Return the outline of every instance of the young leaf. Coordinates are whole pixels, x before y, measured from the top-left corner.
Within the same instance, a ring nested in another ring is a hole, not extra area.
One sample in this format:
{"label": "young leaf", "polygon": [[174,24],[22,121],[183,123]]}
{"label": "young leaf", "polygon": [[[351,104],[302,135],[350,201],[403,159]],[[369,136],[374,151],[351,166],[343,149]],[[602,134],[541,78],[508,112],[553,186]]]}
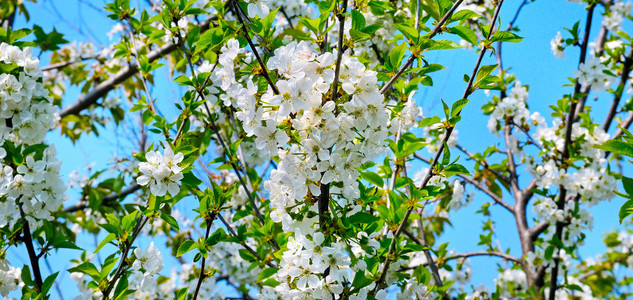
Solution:
{"label": "young leaf", "polygon": [[94,252],[95,253],[96,253],[104,246],[108,243],[116,238],[116,236],[114,233],[110,233],[100,242]]}
{"label": "young leaf", "polygon": [[195,242],[190,240],[186,240],[180,245],[177,251],[176,257],[179,257],[183,255],[191,250],[199,246]]}
{"label": "young leaf", "polygon": [[496,31],[489,41],[494,42],[498,42],[496,41],[505,42],[509,42],[516,43],[520,42],[523,38],[513,33],[506,31]]}
{"label": "young leaf", "polygon": [[621,225],[624,219],[632,214],[633,214],[633,200],[629,199],[631,200],[627,200],[622,206],[619,212],[619,221]]}

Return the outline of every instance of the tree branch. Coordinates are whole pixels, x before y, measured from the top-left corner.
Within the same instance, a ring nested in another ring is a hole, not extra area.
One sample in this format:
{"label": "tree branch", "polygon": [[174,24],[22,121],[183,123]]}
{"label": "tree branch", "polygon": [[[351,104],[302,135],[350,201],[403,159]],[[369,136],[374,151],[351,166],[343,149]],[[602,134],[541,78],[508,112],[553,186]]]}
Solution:
{"label": "tree branch", "polygon": [[41,294],[43,282],[42,280],[41,271],[39,264],[39,259],[38,255],[36,255],[33,244],[33,239],[30,232],[30,227],[25,215],[23,208],[23,203],[21,202],[22,194],[16,200],[18,206],[21,219],[23,223],[22,231],[23,235],[21,239],[24,243],[26,247],[34,277],[35,283],[35,287],[38,294]]}
{"label": "tree branch", "polygon": [[[137,66],[132,65],[128,65],[112,76],[94,87],[89,93],[81,95],[77,101],[63,108],[59,113],[62,118],[69,115],[76,115],[93,104],[99,99],[115,88],[119,84],[130,78],[138,72]],[[150,63],[167,55],[177,49],[177,45],[171,42],[169,42],[157,49],[148,53],[147,58]],[[199,24],[201,34],[210,28],[209,27],[212,21],[217,20],[217,16],[212,16]]]}
{"label": "tree branch", "polygon": [[633,46],[630,50],[626,56],[623,64],[623,68],[619,83],[617,88],[614,93],[614,98],[606,118],[603,124],[602,129],[606,132],[608,131],[612,121],[615,116],[622,95],[631,70],[631,66],[633,63]]}
{"label": "tree branch", "polygon": [[[264,261],[258,253],[249,246],[245,242],[240,239],[237,240],[240,240],[239,243],[241,245],[254,256],[261,262],[265,263],[268,266],[272,268],[273,268],[277,267],[269,261]],[[238,237],[238,235],[222,216],[222,215],[218,214],[217,217],[224,225],[232,236],[237,237]]]}
{"label": "tree branch", "polygon": [[[473,178],[469,176],[461,174],[457,174],[455,175],[463,179],[474,186],[479,190],[483,192],[489,196],[492,200],[506,209],[511,213],[515,214],[513,207],[509,204],[504,201],[499,197]],[[430,160],[423,157],[417,154],[413,154],[415,158],[430,164]]]}
{"label": "tree branch", "polygon": [[[376,284],[376,288],[374,289],[374,293],[379,289],[384,287],[384,282],[388,268],[391,262],[391,258],[395,250],[398,236],[401,234],[414,207],[410,207],[406,212],[391,241],[387,255],[379,279]],[[444,148],[454,129],[454,127],[448,127],[444,138],[420,186],[420,189],[424,189],[433,175],[433,170],[443,152]],[[474,83],[474,79],[485,54],[488,49],[484,47],[481,51],[469,80],[467,86],[461,99],[467,99],[469,95],[473,92],[472,87]],[[495,10],[493,22],[491,24],[488,38],[492,36],[495,26],[495,22],[504,0],[500,0]],[[459,0],[455,4],[462,3]],[[457,7],[454,5],[452,9],[453,10]],[[459,116],[461,111],[456,115]]]}
{"label": "tree branch", "polygon": [[105,300],[109,299],[109,295],[112,290],[118,282],[118,279],[123,275],[127,257],[132,246],[134,242],[140,233],[142,229],[149,219],[141,215],[135,226],[131,239],[124,242],[124,249],[118,266],[111,280],[110,279],[105,291],[104,290],[103,295]]}
{"label": "tree branch", "polygon": [[[205,265],[206,259],[204,255],[203,254],[201,261],[201,268],[200,273],[196,287],[193,296],[192,300],[197,300],[198,295],[203,281],[205,277],[206,277],[204,273],[205,269]],[[206,230],[204,238],[205,243],[208,238],[209,238],[210,230],[216,215],[218,215],[216,213],[212,213],[210,217],[208,217],[210,218],[205,220],[206,224]]]}
{"label": "tree branch", "polygon": [[[102,198],[102,203],[107,203],[118,199],[122,199],[135,192],[142,187],[135,182],[132,182],[130,186],[123,190],[119,193],[114,193],[107,195]],[[66,208],[62,211],[69,213],[75,212],[89,207],[89,203],[81,201],[76,204]]]}
{"label": "tree branch", "polygon": [[[406,62],[400,68],[390,79],[380,91],[381,94],[384,94],[394,83],[410,66],[412,64],[416,57],[415,55],[410,55]],[[429,36],[428,35],[428,39],[432,39],[436,34],[440,32],[441,29],[445,22],[449,19],[452,14],[463,1],[464,0],[457,0],[449,10],[437,24],[432,30]]]}
{"label": "tree branch", "polygon": [[[572,102],[570,107],[566,124],[563,152],[561,161],[564,162],[570,157],[569,146],[571,142],[572,126],[576,119],[575,115],[578,104],[575,100],[581,89],[581,85],[577,79],[576,81],[574,92],[570,101]],[[588,45],[588,41],[590,32],[595,4],[593,4],[588,9],[586,24],[580,56],[579,65],[584,63],[585,61]],[[554,266],[551,272],[550,278],[549,295],[547,299],[554,300],[557,287],[557,283],[558,269],[560,261],[559,254],[554,259]],[[558,209],[563,209],[566,201],[567,192],[564,186],[559,187],[560,192],[557,204]],[[563,223],[557,222],[556,225],[555,235],[560,240],[562,235]],[[558,253],[561,249],[557,249]]]}
{"label": "tree branch", "polygon": [[262,70],[264,76],[275,95],[279,95],[279,91],[273,82],[262,59],[252,41],[248,32],[246,24],[244,20],[238,11],[236,7],[239,6],[235,0],[230,0],[232,4],[231,7],[237,17],[239,21],[242,25],[242,30],[244,33],[246,39]]}
{"label": "tree branch", "polygon": [[493,256],[500,257],[504,259],[512,261],[516,263],[521,264],[523,263],[522,260],[518,258],[502,252],[496,251],[475,251],[473,252],[472,252],[460,254],[455,255],[444,258],[444,261],[447,261],[462,258],[467,258],[477,256]]}
{"label": "tree branch", "polygon": [[510,179],[509,178],[498,171],[491,168],[490,167],[486,160],[476,158],[474,154],[462,146],[458,144],[457,143],[456,148],[457,148],[469,157],[469,159],[475,160],[475,161],[480,163],[484,168],[492,173],[501,180],[505,183],[509,184],[510,183]]}

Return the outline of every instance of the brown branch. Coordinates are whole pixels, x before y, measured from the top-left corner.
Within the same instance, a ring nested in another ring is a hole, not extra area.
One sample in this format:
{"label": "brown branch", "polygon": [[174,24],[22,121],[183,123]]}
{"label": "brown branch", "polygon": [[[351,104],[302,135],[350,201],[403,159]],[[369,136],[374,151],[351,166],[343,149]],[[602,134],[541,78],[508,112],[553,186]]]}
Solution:
{"label": "brown branch", "polygon": [[39,263],[39,259],[38,255],[36,255],[33,244],[33,239],[31,235],[29,223],[26,218],[23,208],[23,203],[21,202],[22,194],[16,200],[18,206],[21,219],[23,223],[22,226],[22,235],[21,239],[25,245],[29,258],[34,277],[35,283],[35,287],[38,294],[41,294],[42,288],[43,283]]}
{"label": "brown branch", "polygon": [[[414,207],[410,207],[406,212],[401,222],[392,238],[379,279],[376,283],[376,288],[374,289],[374,293],[379,289],[384,287],[384,282],[388,268],[391,262],[393,254],[395,250],[398,236],[401,234]],[[427,185],[433,175],[433,171],[441,156],[446,144],[454,129],[454,127],[448,127],[444,138],[420,186],[420,189],[424,189]],[[481,51],[471,75],[463,95],[461,99],[467,99],[470,94],[474,91],[472,87],[474,83],[474,79],[485,54],[488,49],[484,47]],[[495,10],[493,22],[491,24],[488,38],[490,38],[495,27],[495,22],[504,0],[500,0]],[[461,1],[457,1],[456,4],[461,3]],[[459,116],[461,111],[456,115]],[[455,5],[452,9],[456,8]]]}
{"label": "brown branch", "polygon": [[[381,94],[384,94],[394,83],[411,65],[416,58],[416,55],[411,55],[407,60],[400,68],[390,79],[380,91]],[[436,34],[440,32],[442,27],[456,9],[464,0],[457,0],[449,10],[431,31],[427,39],[432,39]]]}
{"label": "brown branch", "polygon": [[544,221],[542,221],[532,226],[534,227],[530,228],[529,233],[532,240],[533,241],[535,241],[541,233],[542,233],[549,227],[549,223]]}
{"label": "brown branch", "polygon": [[112,278],[103,293],[105,300],[109,299],[109,294],[118,282],[118,279],[123,275],[127,257],[132,246],[134,242],[140,233],[142,229],[149,219],[141,215],[135,226],[131,239],[124,241],[124,249],[121,257],[120,262]]}
{"label": "brown branch", "polygon": [[[240,246],[241,245],[254,256],[261,262],[265,263],[268,267],[275,268],[276,266],[269,261],[264,261],[258,253],[249,246],[247,245],[245,241],[243,241],[238,238],[239,242]],[[220,214],[218,214],[217,217],[224,225],[232,236],[237,237],[238,237],[237,233],[234,230]]]}
{"label": "brown branch", "polygon": [[614,93],[614,98],[602,128],[606,132],[607,132],[617,111],[618,106],[622,95],[631,70],[631,66],[633,63],[633,48],[632,46],[628,54],[627,54],[623,63],[623,68],[619,83],[617,88]]}
{"label": "brown branch", "polygon": [[77,60],[71,61],[65,61],[51,64],[47,66],[42,67],[41,69],[44,73],[44,71],[56,70],[61,69],[67,66],[87,60],[94,59],[98,57],[81,57]]}
{"label": "brown branch", "polygon": [[[614,133],[614,135],[612,139],[616,139],[618,138],[624,133],[622,129],[628,129],[633,122],[633,111],[631,111],[627,117],[620,125],[621,128],[617,128],[619,129]],[[608,156],[610,152],[608,152],[607,151],[606,156]]]}
{"label": "brown branch", "polygon": [[[142,187],[135,182],[133,182],[129,187],[123,190],[119,193],[114,193],[107,195],[102,198],[102,203],[107,203],[118,199],[122,199],[131,194],[135,192]],[[63,212],[70,213],[85,209],[89,207],[88,203],[81,201],[76,204],[66,208],[64,208]]]}
{"label": "brown branch", "polygon": [[523,263],[522,260],[518,258],[502,252],[496,251],[476,251],[472,252],[460,254],[455,255],[444,258],[444,261],[447,261],[462,258],[467,258],[477,256],[493,256],[500,257],[506,260],[508,260],[521,264]]}
{"label": "brown branch", "polygon": [[[204,270],[205,272],[205,266],[206,258],[203,254],[201,261],[201,268],[200,273],[196,287],[193,296],[192,300],[197,300],[198,295],[203,281],[206,276],[205,275]],[[204,238],[205,243],[208,238],[209,238],[210,230],[216,215],[216,213],[212,213],[209,219],[205,219],[206,225],[206,230]]]}
{"label": "brown branch", "polygon": [[[457,174],[457,176],[463,179],[474,186],[479,190],[483,192],[489,196],[492,200],[506,209],[511,213],[515,215],[514,209],[511,205],[505,202],[499,197],[473,178],[469,176],[461,174]],[[413,154],[415,158],[430,164],[431,161],[417,154]]]}
{"label": "brown branch", "polygon": [[486,160],[476,158],[475,155],[464,147],[457,143],[456,148],[457,148],[469,157],[469,159],[474,160],[480,163],[484,168],[492,173],[502,181],[507,184],[509,184],[510,180],[507,176],[504,175],[500,172],[491,168],[490,167]]}
{"label": "brown branch", "polygon": [[253,43],[249,33],[247,29],[247,26],[244,20],[236,8],[238,5],[235,0],[230,0],[232,4],[231,7],[235,14],[236,14],[239,21],[242,25],[242,30],[244,33],[246,39],[262,70],[264,76],[275,95],[279,95],[279,91],[273,82],[262,59]]}
{"label": "brown branch", "polygon": [[[120,84],[134,75],[139,71],[136,65],[128,65],[112,76],[94,87],[89,93],[81,95],[77,101],[63,108],[59,113],[62,118],[69,115],[76,115],[91,105],[96,103],[98,99],[105,96],[111,90],[115,89],[116,85]],[[177,44],[170,42],[160,47],[160,48],[150,52],[147,56],[150,63],[167,55],[177,49]],[[217,16],[213,16],[199,24],[202,33],[209,29],[209,27],[212,21],[217,20]]]}
{"label": "brown branch", "polygon": [[[564,144],[561,162],[562,160],[563,164],[570,156],[569,150],[569,146],[571,142],[572,126],[576,119],[575,115],[578,104],[575,100],[576,96],[580,93],[581,87],[580,83],[577,79],[575,86],[574,93],[570,101],[572,102],[569,111],[566,123]],[[579,65],[585,62],[588,45],[588,41],[590,32],[595,4],[592,4],[588,9],[586,24],[580,56]],[[554,259],[554,266],[551,272],[550,278],[549,295],[547,299],[554,300],[557,287],[557,279],[560,260],[558,254]],[[563,209],[566,201],[567,190],[561,185],[559,188],[560,192],[557,204],[558,209]],[[555,235],[560,241],[563,229],[563,224],[557,221],[556,226]]]}
{"label": "brown branch", "polygon": [[[433,277],[438,287],[442,287],[443,285],[436,262],[431,255],[426,237],[423,226],[422,221],[422,214],[423,210],[421,209],[419,214],[421,219],[418,219],[418,230],[420,238],[419,241],[424,248],[423,252],[428,263],[431,269]],[[444,295],[443,298],[445,299],[449,298]]]}
{"label": "brown branch", "polygon": [[[136,58],[136,62],[139,69],[141,68],[141,64],[138,53],[135,41],[134,33],[134,29],[129,17],[125,19],[129,22],[129,38],[131,42],[132,46],[132,53]],[[148,86],[145,76],[144,72],[140,72],[140,78],[143,85],[144,90],[146,94],[148,102],[153,113],[158,114],[158,112],[155,106],[150,92]]]}

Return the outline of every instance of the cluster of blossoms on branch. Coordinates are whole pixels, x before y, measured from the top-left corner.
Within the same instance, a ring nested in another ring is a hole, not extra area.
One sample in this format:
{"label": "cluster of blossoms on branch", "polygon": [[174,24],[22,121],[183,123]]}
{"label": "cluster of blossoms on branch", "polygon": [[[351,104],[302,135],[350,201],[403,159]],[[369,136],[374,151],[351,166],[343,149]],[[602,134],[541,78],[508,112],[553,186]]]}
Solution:
{"label": "cluster of blossoms on branch", "polygon": [[176,195],[180,190],[179,181],[183,178],[182,169],[179,165],[185,156],[181,153],[174,154],[173,150],[169,146],[165,147],[164,154],[156,151],[151,151],[147,152],[146,157],[147,162],[143,162],[139,163],[139,169],[142,174],[136,180],[138,184],[145,186],[149,185],[151,193],[157,196],[163,196],[168,192],[172,195]]}
{"label": "cluster of blossoms on branch", "polygon": [[[46,133],[55,125],[54,108],[42,83],[42,73],[39,67],[39,60],[34,57],[31,48],[22,49],[2,42],[0,46],[0,64],[2,71],[0,75],[0,219],[0,226],[12,228],[22,222],[28,222],[35,226],[41,225],[44,220],[54,220],[53,215],[61,206],[64,199],[65,185],[60,176],[61,162],[57,160],[55,146],[48,146],[43,143]],[[0,263],[0,274],[2,278],[0,293],[5,297],[9,291],[17,288],[19,270],[8,265],[7,261],[3,260]]]}
{"label": "cluster of blossoms on branch", "polygon": [[[565,40],[560,31],[550,44],[555,57],[564,58],[564,50],[573,45],[591,49],[574,74],[575,92],[553,104],[552,120],[529,110],[528,88],[504,69],[491,73],[502,66],[501,44],[520,41],[514,21],[503,31],[501,1],[343,1],[246,0],[229,2],[165,0],[138,14],[126,1],[114,1],[105,7],[117,23],[108,36],[121,38],[121,44],[106,47],[97,55],[93,44],[73,43],[55,52],[49,70],[42,74],[30,50],[2,44],[0,56],[0,141],[0,226],[17,228],[22,244],[31,224],[40,255],[29,253],[32,265],[54,249],[74,246],[86,232],[97,236],[95,255],[85,251],[69,270],[82,295],[75,299],[225,299],[233,290],[247,299],[390,299],[427,299],[456,296],[462,299],[528,298],[557,289],[553,298],[597,297],[592,276],[606,273],[613,262],[629,268],[632,241],[625,232],[607,236],[608,254],[583,263],[578,250],[594,223],[590,207],[615,197],[618,186],[601,145],[614,137],[591,121],[587,109],[579,108],[578,122],[573,117],[578,99],[592,91],[618,94],[612,87],[631,59],[624,54],[631,40],[607,31],[621,31],[623,20],[630,17],[631,4],[592,1],[587,9],[604,6],[605,42],[580,41],[578,23]],[[140,152],[117,177],[103,180],[100,172],[71,182],[82,194],[77,204],[60,209],[64,192],[53,147],[43,144],[44,135],[58,122],[64,134],[74,140],[108,121],[99,114],[108,109],[117,125],[129,115],[137,117]],[[424,86],[434,86],[430,73],[444,69],[426,52],[458,48],[457,38],[466,49],[477,48],[478,59],[462,97],[442,103],[445,117],[424,117],[416,102]],[[494,145],[476,154],[458,144],[457,129],[471,94],[479,89],[499,91],[483,108],[489,132],[504,139],[505,150]],[[479,245],[486,250],[459,254],[441,242],[457,211],[474,203],[474,192],[467,193],[466,184],[491,197],[477,211],[484,219]],[[0,252],[0,296],[21,287],[31,295],[48,293],[25,275],[5,262],[4,243]],[[500,205],[516,217],[522,256],[498,240],[493,216]],[[157,75],[163,62],[169,63],[174,82],[187,87],[182,100],[174,105],[180,114],[173,122]],[[467,285],[476,274],[470,256],[501,257],[494,288]],[[66,82],[76,85],[86,80],[80,99],[55,120],[53,106],[62,103]],[[63,246],[49,242],[49,225],[64,222]],[[161,139],[161,147],[147,146],[147,141]],[[455,147],[468,157],[455,159]],[[131,194],[138,196],[132,204],[123,200]],[[525,174],[534,180],[523,189]],[[497,57],[483,55],[493,46]],[[120,87],[121,95],[105,95]],[[118,101],[127,97],[131,108]],[[426,160],[423,149],[435,158]]]}
{"label": "cluster of blossoms on branch", "polygon": [[42,144],[45,134],[55,125],[54,114],[55,109],[47,97],[48,93],[41,81],[42,72],[39,68],[39,60],[33,57],[30,48],[21,49],[2,42],[0,46],[0,63],[5,71],[0,76],[0,145],[0,153],[2,174],[0,184],[0,213],[3,226],[13,226],[20,218],[19,205],[29,221],[35,224],[44,219],[52,219],[51,213],[58,210],[64,198],[65,185],[60,177],[60,163],[56,158],[55,147]]}

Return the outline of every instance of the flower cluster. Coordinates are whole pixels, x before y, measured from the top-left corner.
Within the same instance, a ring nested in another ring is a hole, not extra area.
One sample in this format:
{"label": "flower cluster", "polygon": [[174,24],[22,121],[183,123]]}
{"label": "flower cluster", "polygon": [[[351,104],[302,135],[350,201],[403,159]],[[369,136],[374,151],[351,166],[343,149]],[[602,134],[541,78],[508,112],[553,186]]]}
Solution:
{"label": "flower cluster", "polygon": [[54,108],[47,96],[48,92],[41,82],[42,73],[39,67],[39,60],[33,57],[31,48],[22,49],[3,43],[0,46],[0,63],[5,71],[0,76],[0,144],[5,148],[0,148],[0,196],[3,196],[0,206],[0,226],[13,226],[20,216],[19,207],[15,204],[17,199],[26,215],[27,220],[36,224],[41,219],[51,219],[51,212],[56,211],[61,206],[64,196],[65,186],[60,177],[61,162],[57,161],[55,147],[41,144],[46,134],[54,125]]}
{"label": "flower cluster", "polygon": [[144,186],[149,185],[151,193],[157,196],[164,196],[168,191],[171,195],[175,195],[180,191],[180,187],[178,181],[183,178],[182,169],[178,164],[180,164],[185,156],[181,153],[174,154],[173,150],[169,147],[166,147],[163,154],[156,151],[149,151],[146,155],[147,162],[143,162],[139,163],[139,170],[143,174],[136,179],[137,183]]}
{"label": "flower cluster", "polygon": [[515,125],[529,128],[530,124],[535,120],[540,120],[538,117],[538,113],[536,113],[531,116],[526,103],[528,96],[528,91],[526,87],[521,85],[520,81],[515,81],[514,87],[511,90],[509,96],[504,98],[499,102],[495,104],[494,109],[489,119],[487,126],[490,132],[498,136],[499,136],[499,130],[505,125],[513,124]]}
{"label": "flower cluster", "polygon": [[[344,282],[352,282],[354,273],[348,270],[356,267],[344,251],[344,241],[335,241],[325,244],[322,233],[315,233],[316,218],[306,216],[299,220],[289,215],[317,210],[312,199],[320,197],[322,186],[328,184],[330,196],[338,197],[341,207],[352,207],[342,210],[351,215],[362,209],[353,202],[360,194],[358,186],[359,167],[384,152],[390,128],[386,124],[403,129],[409,129],[420,112],[414,104],[405,106],[404,115],[391,122],[377,84],[376,72],[368,69],[354,57],[343,53],[339,73],[340,90],[331,88],[336,72],[335,68],[337,53],[319,53],[316,45],[305,42],[293,42],[275,50],[275,55],[268,60],[267,69],[278,74],[279,79],[275,84],[279,94],[270,87],[262,95],[251,77],[235,78],[242,61],[251,59],[249,54],[244,54],[236,40],[229,40],[220,55],[219,64],[211,76],[214,85],[224,92],[220,96],[223,105],[235,107],[236,115],[248,137],[254,137],[256,148],[269,157],[279,156],[279,164],[263,186],[270,195],[273,221],[282,223],[284,230],[296,232],[282,258],[281,268],[277,276],[280,286],[263,292],[289,297],[316,294],[325,299],[342,292]],[[359,235],[359,243],[374,241],[366,235]],[[322,277],[322,270],[330,269],[329,276]],[[332,92],[341,94],[332,102]],[[372,255],[362,250],[358,255]]]}
{"label": "flower cluster", "polygon": [[529,166],[528,171],[537,179],[537,187],[548,189],[552,187],[562,186],[568,191],[568,195],[581,195],[589,205],[595,205],[600,201],[610,199],[615,196],[613,191],[617,189],[616,179],[606,171],[607,163],[603,151],[593,147],[603,143],[609,139],[609,135],[599,128],[594,128],[592,132],[576,123],[572,127],[571,141],[579,146],[578,153],[583,156],[586,160],[577,161],[575,167],[577,172],[570,172],[560,169],[555,157],[555,153],[562,153],[564,145],[564,132],[562,119],[555,119],[551,127],[539,127],[535,136],[544,146],[551,147],[557,151],[543,157],[543,162],[537,165],[532,162],[528,162]]}
{"label": "flower cluster", "polygon": [[[500,273],[498,277],[494,280],[495,284],[503,289],[500,296],[504,298],[513,298],[516,296],[515,292],[521,292],[526,291],[528,286],[526,274],[522,270],[516,269],[507,269]],[[512,287],[512,290],[507,289]]]}
{"label": "flower cluster", "polygon": [[626,3],[621,2],[617,2],[610,6],[608,11],[603,18],[602,25],[606,27],[609,31],[619,31],[623,28],[621,26],[624,19],[631,16],[631,11],[633,7],[633,3],[628,2]]}
{"label": "flower cluster", "polygon": [[556,37],[551,40],[550,44],[552,53],[554,54],[556,58],[565,58],[565,55],[563,51],[565,48],[564,44],[564,40],[560,32],[557,32],[557,33]]}
{"label": "flower cluster", "polygon": [[20,268],[15,268],[10,266],[6,260],[0,258],[0,294],[7,299],[8,294],[12,291],[17,289],[22,285],[21,278],[21,272]]}
{"label": "flower cluster", "polygon": [[599,58],[593,57],[588,59],[585,63],[580,64],[579,69],[574,72],[574,76],[578,79],[579,83],[584,86],[591,86],[592,91],[599,92],[608,89],[612,84],[616,80],[614,76],[604,72],[607,71],[607,67],[603,64]]}

